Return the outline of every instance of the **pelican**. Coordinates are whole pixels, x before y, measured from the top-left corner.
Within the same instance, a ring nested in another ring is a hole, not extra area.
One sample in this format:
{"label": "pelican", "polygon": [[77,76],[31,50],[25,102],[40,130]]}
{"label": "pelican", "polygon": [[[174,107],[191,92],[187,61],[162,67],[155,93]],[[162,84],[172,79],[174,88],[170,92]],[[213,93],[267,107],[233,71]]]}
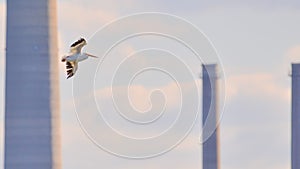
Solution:
{"label": "pelican", "polygon": [[80,62],[90,57],[98,58],[99,57],[86,53],[81,53],[81,49],[87,44],[86,40],[83,38],[81,38],[75,42],[71,45],[70,50],[68,54],[63,56],[61,60],[62,62],[66,62],[67,75],[67,79],[68,79],[74,75],[78,68],[78,62]]}

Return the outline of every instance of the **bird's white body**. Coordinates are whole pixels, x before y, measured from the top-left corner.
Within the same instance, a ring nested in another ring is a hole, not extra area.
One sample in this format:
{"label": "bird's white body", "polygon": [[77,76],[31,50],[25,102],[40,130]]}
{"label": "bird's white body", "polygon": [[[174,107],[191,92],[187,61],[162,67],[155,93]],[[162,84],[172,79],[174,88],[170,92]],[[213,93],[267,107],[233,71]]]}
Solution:
{"label": "bird's white body", "polygon": [[85,53],[81,53],[81,48],[87,44],[85,40],[85,39],[82,38],[72,44],[70,48],[70,52],[67,55],[63,56],[61,61],[64,62],[66,62],[67,74],[67,78],[69,78],[73,76],[77,70],[78,68],[78,62],[80,62],[87,59],[89,57],[97,57],[93,55]]}
{"label": "bird's white body", "polygon": [[66,54],[65,60],[71,62],[75,61],[80,62],[88,58],[88,55],[84,54],[86,53],[82,53],[76,54],[78,53],[73,54],[71,53],[67,55]]}

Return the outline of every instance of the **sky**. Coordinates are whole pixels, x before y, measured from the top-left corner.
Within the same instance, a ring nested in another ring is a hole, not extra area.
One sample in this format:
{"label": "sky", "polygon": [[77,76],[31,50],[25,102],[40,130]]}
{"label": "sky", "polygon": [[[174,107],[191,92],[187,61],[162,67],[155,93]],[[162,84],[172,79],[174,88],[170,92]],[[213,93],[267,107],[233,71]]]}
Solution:
{"label": "sky", "polygon": [[[84,1],[80,0],[59,0],[57,4],[58,17],[59,52],[61,56],[68,51],[69,45],[80,37],[85,37],[89,39],[86,50],[99,54],[100,48],[96,48],[103,42],[100,28],[121,17],[143,12],[158,12],[174,15],[184,19],[195,26],[205,34],[217,51],[219,58],[215,61],[222,64],[222,70],[224,74],[221,79],[225,84],[226,93],[225,108],[220,122],[221,169],[228,169],[290,169],[290,132],[291,80],[289,76],[291,62],[300,62],[300,2],[295,0],[257,1],[220,0],[211,2],[207,1],[193,1],[183,2],[177,1],[113,0],[109,1],[95,0]],[[79,104],[74,107],[71,85],[73,81],[65,79],[64,65],[61,63],[60,72],[62,142],[63,168],[86,169],[101,167],[118,169],[119,168],[147,168],[156,169],[169,168],[180,169],[184,168],[189,169],[201,168],[202,160],[201,151],[202,147],[198,142],[201,117],[196,118],[195,125],[185,139],[176,147],[170,151],[154,158],[138,160],[122,158],[106,152],[95,145],[86,135],[80,126],[76,116],[76,110],[79,117],[83,117],[82,122],[92,120],[84,114],[90,110]],[[180,74],[179,79],[180,85],[185,85],[183,96],[193,96],[189,90],[190,82],[201,88],[201,79],[194,78],[201,73],[201,62],[195,60],[190,52],[173,40],[159,36],[143,36],[132,39],[128,39],[112,50],[102,68],[107,71],[99,71],[96,77],[96,102],[107,112],[111,110],[111,98],[113,94],[109,89],[109,84],[111,75],[125,57],[142,49],[157,48],[171,51],[186,64],[193,75],[194,79],[186,79],[184,74]],[[143,76],[137,75],[130,91],[138,91],[131,96],[136,109],[145,111],[153,105],[153,111],[160,102],[155,99],[150,100],[144,99],[157,87],[165,94],[166,108],[166,117],[156,126],[143,127],[137,128],[132,125],[126,125],[112,113],[104,113],[106,119],[118,130],[133,137],[148,137],[167,127],[174,119],[180,100],[177,87],[169,76],[161,72],[145,72]],[[0,169],[3,169],[4,80],[5,70],[5,16],[6,6],[5,1],[0,0]],[[90,71],[89,67],[96,66],[90,58],[86,63],[82,63],[76,75],[81,78]],[[149,65],[156,62],[155,58],[148,60],[147,53],[137,54],[138,63]],[[84,97],[87,91],[75,90],[75,95],[79,98],[78,103],[86,103],[91,96]],[[115,89],[116,93],[122,93],[126,78],[120,78]],[[156,29],[171,31],[178,30],[169,25]],[[127,27],[123,30],[141,30],[149,27]],[[138,65],[133,63],[126,63],[133,71]],[[128,76],[124,71],[119,71],[116,75]],[[168,65],[166,60],[160,60],[159,64]],[[144,24],[157,23],[154,19]],[[171,65],[176,65],[178,60],[172,60]],[[167,56],[160,51],[159,57]],[[78,87],[75,78],[73,87]],[[113,140],[111,145],[118,145]],[[110,38],[117,38],[117,34]],[[128,147],[134,149],[133,145]]]}

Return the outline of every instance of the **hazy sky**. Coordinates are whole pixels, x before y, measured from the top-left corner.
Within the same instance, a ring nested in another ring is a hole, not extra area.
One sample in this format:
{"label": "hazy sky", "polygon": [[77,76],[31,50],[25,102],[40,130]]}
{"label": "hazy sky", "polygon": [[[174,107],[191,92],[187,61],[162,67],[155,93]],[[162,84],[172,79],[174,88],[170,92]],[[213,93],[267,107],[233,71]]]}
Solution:
{"label": "hazy sky", "polygon": [[[67,52],[69,44],[81,37],[90,38],[92,34],[104,25],[113,20],[123,16],[141,12],[160,12],[167,13],[181,17],[192,23],[202,30],[215,46],[223,63],[226,83],[226,106],[221,122],[221,169],[290,169],[290,79],[288,75],[290,70],[290,63],[300,61],[300,2],[296,0],[283,0],[243,1],[233,0],[227,1],[221,0],[213,2],[203,1],[196,1],[182,2],[178,1],[112,0],[108,1],[98,0],[89,0],[89,2],[81,0],[59,0],[58,8],[59,54]],[[64,65],[61,64],[60,82],[61,88],[62,138],[63,168],[71,168],[76,169],[83,168],[90,169],[98,167],[120,169],[128,168],[133,169],[142,168],[161,169],[165,168],[188,169],[201,168],[201,147],[198,143],[200,119],[196,119],[196,125],[184,142],[170,152],[156,158],[141,160],[130,160],[117,157],[107,153],[96,146],[89,140],[79,126],[72,102],[72,81],[65,79]],[[5,18],[5,2],[0,0],[0,117],[0,169],[3,169],[3,132],[4,106]],[[121,55],[125,55],[145,47],[173,48],[178,55],[184,54],[182,49],[173,44],[168,45],[170,41],[161,39],[159,44],[152,43],[157,39],[139,39],[139,41],[129,41],[114,52]],[[187,55],[181,57],[190,65],[191,71],[195,74],[200,73],[201,64],[191,61]],[[151,86],[164,86],[167,92],[172,86],[168,85],[170,80],[162,75],[156,75],[164,81],[160,84],[147,84]],[[140,88],[137,84],[134,89],[140,91],[141,96],[134,96],[138,100],[148,94],[147,88]],[[78,75],[88,68],[89,64],[83,64],[79,69]],[[148,106],[146,102],[142,102],[137,104],[142,109]],[[99,40],[95,35],[91,40],[91,45]],[[99,89],[100,96],[107,91],[104,87]],[[169,105],[176,105],[176,100]],[[114,118],[112,115],[107,118]],[[116,119],[111,122],[118,122]]]}

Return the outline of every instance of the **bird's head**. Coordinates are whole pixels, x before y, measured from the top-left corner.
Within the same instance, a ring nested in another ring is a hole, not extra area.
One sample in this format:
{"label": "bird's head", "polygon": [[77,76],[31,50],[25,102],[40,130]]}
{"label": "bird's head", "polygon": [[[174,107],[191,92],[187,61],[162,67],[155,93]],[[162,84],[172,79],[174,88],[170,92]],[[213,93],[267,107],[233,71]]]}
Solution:
{"label": "bird's head", "polygon": [[81,38],[81,41],[83,41],[84,45],[87,45],[87,41],[83,38]]}

